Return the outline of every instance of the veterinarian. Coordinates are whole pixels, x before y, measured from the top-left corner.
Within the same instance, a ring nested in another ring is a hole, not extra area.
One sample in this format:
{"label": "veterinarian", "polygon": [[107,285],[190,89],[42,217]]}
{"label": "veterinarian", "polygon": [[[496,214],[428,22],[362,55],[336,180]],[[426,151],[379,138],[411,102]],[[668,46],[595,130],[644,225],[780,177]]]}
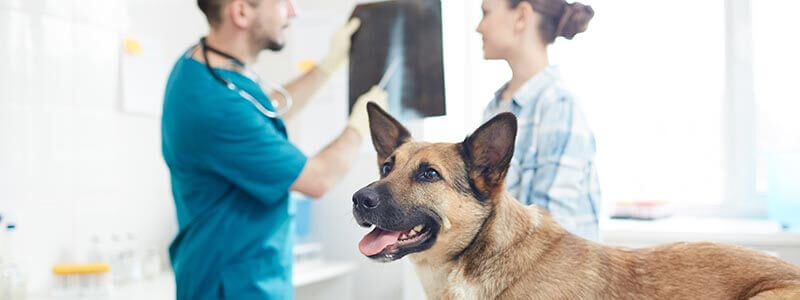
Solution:
{"label": "veterinarian", "polygon": [[557,222],[571,232],[590,240],[598,241],[598,217],[600,198],[598,178],[594,161],[595,151],[595,139],[580,108],[580,104],[562,83],[558,69],[548,63],[548,47],[558,36],[570,39],[587,29],[588,23],[594,14],[591,7],[576,3],[568,3],[563,0],[484,0],[482,4],[483,18],[476,30],[483,37],[484,59],[504,59],[511,68],[512,78],[496,92],[495,96],[484,111],[484,122],[500,112],[513,112],[518,118],[518,135],[515,144],[515,151],[506,180],[506,187],[512,195],[524,204],[537,205],[549,211]]}
{"label": "veterinarian", "polygon": [[[333,35],[329,52],[315,67],[284,87],[272,85],[273,93],[264,92],[260,78],[250,69],[263,49],[278,51],[285,45],[285,30],[296,13],[292,0],[197,0],[198,5],[207,18],[210,28],[208,35],[182,55],[174,66],[166,87],[162,124],[163,155],[170,172],[179,230],[169,249],[171,262],[175,275],[178,299],[293,299],[292,274],[292,214],[289,203],[289,191],[293,190],[315,197],[322,196],[345,175],[364,138],[369,136],[366,102],[372,101],[385,106],[386,92],[376,87],[359,98],[343,132],[317,155],[308,158],[288,140],[282,117],[291,118],[307,104],[315,93],[348,58],[351,36],[361,26],[358,20],[351,20]],[[320,130],[330,130],[322,120],[308,120],[320,124]]]}

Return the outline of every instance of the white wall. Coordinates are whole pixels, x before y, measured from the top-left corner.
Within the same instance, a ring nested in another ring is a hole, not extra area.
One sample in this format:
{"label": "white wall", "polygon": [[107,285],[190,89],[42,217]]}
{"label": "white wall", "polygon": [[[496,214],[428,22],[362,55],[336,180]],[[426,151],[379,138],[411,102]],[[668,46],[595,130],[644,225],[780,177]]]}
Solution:
{"label": "white wall", "polygon": [[[176,231],[168,174],[160,153],[160,117],[156,115],[137,115],[122,112],[119,108],[119,69],[121,37],[132,28],[145,32],[161,32],[159,38],[181,44],[180,48],[164,44],[176,57],[189,40],[171,39],[179,35],[195,40],[203,29],[200,17],[192,3],[177,1],[135,1],[129,6],[126,1],[4,0],[0,2],[0,92],[0,213],[18,223],[16,250],[26,261],[31,291],[38,291],[50,286],[50,266],[70,255],[77,261],[85,259],[87,243],[94,234],[108,242],[112,233],[133,233],[137,239],[132,246],[141,249],[155,247],[166,256],[166,247]],[[171,11],[151,10],[157,4]]]}
{"label": "white wall", "polygon": [[[0,5],[0,128],[0,214],[10,217],[19,224],[17,250],[24,252],[31,290],[39,292],[50,287],[50,266],[70,252],[74,259],[81,260],[91,236],[99,235],[107,241],[112,233],[135,233],[137,248],[157,247],[163,255],[177,230],[167,171],[161,156],[160,115],[124,112],[120,107],[120,49],[122,37],[131,37],[157,41],[164,55],[172,61],[207,31],[205,20],[193,1],[171,0],[93,0],[1,0]],[[402,269],[399,264],[384,265],[368,261],[357,250],[357,242],[365,232],[353,222],[350,212],[352,193],[375,178],[374,153],[366,142],[361,155],[345,181],[314,206],[314,236],[323,243],[328,258],[358,262],[359,268],[354,274],[356,299],[400,299]],[[327,37],[310,39],[301,35],[311,29],[328,35],[349,16],[355,1],[298,0],[301,14],[291,29],[289,46],[279,54],[265,53],[256,68],[264,78],[282,83],[297,75],[296,61],[322,57],[328,45]],[[347,73],[341,72],[332,79],[330,86],[321,91],[315,104],[298,119],[306,121],[289,123],[290,136],[308,155],[312,155],[339,133],[345,123]]]}

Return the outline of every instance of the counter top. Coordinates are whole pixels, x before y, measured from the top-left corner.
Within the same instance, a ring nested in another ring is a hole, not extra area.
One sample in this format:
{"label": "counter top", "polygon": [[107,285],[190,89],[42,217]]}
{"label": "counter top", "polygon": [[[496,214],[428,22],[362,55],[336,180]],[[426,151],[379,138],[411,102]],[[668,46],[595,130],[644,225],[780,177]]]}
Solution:
{"label": "counter top", "polygon": [[[164,299],[174,299],[176,293],[175,288],[174,275],[170,272],[166,272],[149,279],[144,279],[134,283],[115,287],[110,297],[104,296],[82,297],[55,297],[47,293],[38,293],[29,295],[28,299],[35,300],[53,299],[56,300],[62,299],[66,300],[81,299],[111,299],[115,300]],[[300,268],[293,273],[293,285],[297,289],[348,274],[357,268],[355,264],[344,262],[335,262],[325,261],[311,266],[307,266]]]}
{"label": "counter top", "polygon": [[623,241],[635,242],[639,244],[649,244],[676,241],[707,241],[762,246],[773,246],[800,247],[800,232],[785,231],[778,223],[769,220],[747,219],[699,218],[673,217],[657,220],[627,220],[609,219],[601,221],[600,227],[601,231],[601,239],[605,242],[612,244],[618,244]]}

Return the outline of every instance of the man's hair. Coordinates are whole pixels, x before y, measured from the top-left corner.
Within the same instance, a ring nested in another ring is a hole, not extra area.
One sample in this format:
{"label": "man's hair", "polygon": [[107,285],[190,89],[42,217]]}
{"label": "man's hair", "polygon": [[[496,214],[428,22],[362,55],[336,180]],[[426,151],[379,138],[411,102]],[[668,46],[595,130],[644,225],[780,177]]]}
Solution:
{"label": "man's hair", "polygon": [[[232,0],[197,0],[198,7],[199,7],[206,17],[210,26],[215,26],[219,25],[222,21],[222,10],[225,5]],[[258,6],[262,0],[245,0],[250,4],[254,6]]]}

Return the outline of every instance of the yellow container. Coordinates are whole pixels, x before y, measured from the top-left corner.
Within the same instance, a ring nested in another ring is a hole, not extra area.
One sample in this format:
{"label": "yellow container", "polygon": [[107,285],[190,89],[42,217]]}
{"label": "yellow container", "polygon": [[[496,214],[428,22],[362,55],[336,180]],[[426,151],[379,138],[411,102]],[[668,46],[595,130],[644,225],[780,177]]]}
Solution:
{"label": "yellow container", "polygon": [[64,275],[87,274],[95,274],[106,273],[110,271],[110,265],[105,263],[93,263],[91,264],[62,264],[54,265],[52,269],[53,273],[57,275]]}

